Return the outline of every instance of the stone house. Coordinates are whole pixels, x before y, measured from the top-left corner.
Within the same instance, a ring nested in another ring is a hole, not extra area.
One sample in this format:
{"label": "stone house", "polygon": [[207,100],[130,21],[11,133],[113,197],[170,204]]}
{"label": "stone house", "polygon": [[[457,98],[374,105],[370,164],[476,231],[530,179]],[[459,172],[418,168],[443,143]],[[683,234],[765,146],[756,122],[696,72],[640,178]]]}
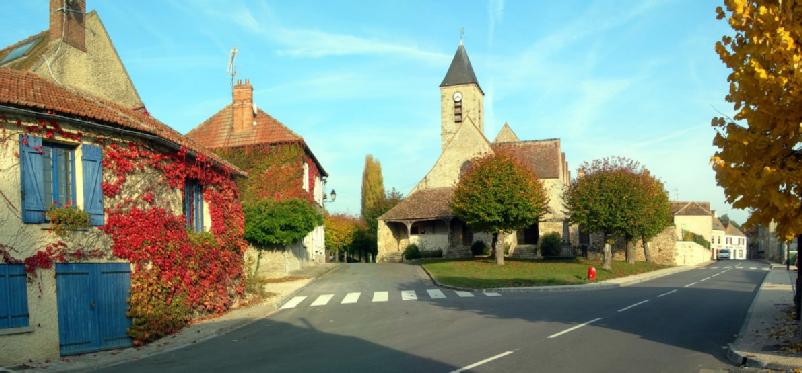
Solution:
{"label": "stone house", "polygon": [[[228,225],[228,214],[236,215],[240,202],[225,197],[236,195],[234,177],[247,175],[241,170],[150,116],[112,101],[59,85],[35,73],[0,67],[0,248],[0,346],[0,366],[16,364],[31,360],[56,359],[60,356],[128,346],[132,343],[127,333],[130,323],[127,315],[132,278],[141,269],[121,253],[129,248],[105,231],[133,211],[162,211],[182,223],[176,231],[211,231],[216,237],[224,231],[235,241],[242,241],[242,233]],[[90,224],[73,227],[57,220],[52,211],[86,211]],[[191,179],[189,168],[212,175],[214,179]]]}
{"label": "stone house", "polygon": [[508,124],[504,124],[492,143],[484,135],[484,93],[477,79],[464,46],[460,43],[445,77],[440,85],[441,131],[441,153],[433,166],[403,201],[378,219],[378,261],[399,261],[404,249],[410,244],[417,244],[424,250],[440,250],[448,257],[462,257],[470,255],[470,246],[478,240],[490,244],[490,235],[484,232],[473,232],[453,214],[449,207],[450,198],[464,168],[473,158],[501,151],[508,151],[530,166],[543,183],[549,198],[549,211],[539,222],[526,229],[506,236],[505,243],[509,245],[512,255],[530,257],[535,255],[538,241],[542,235],[551,232],[559,233],[567,245],[576,237],[576,230],[569,227],[563,207],[562,192],[571,182],[565,155],[561,150],[560,139],[532,140],[520,140]]}
{"label": "stone house", "polygon": [[710,202],[688,201],[670,201],[671,207],[678,240],[682,239],[683,232],[691,232],[699,235],[709,242],[712,240],[713,220],[713,214],[710,208]]}
{"label": "stone house", "polygon": [[32,72],[45,78],[66,86],[84,91],[106,100],[114,102],[126,108],[144,111],[146,110],[96,10],[85,14],[86,6],[85,0],[49,0],[49,28],[0,50],[0,67]]}
{"label": "stone house", "polygon": [[730,259],[744,260],[747,259],[747,236],[731,223],[725,226],[724,246],[730,250]]}
{"label": "stone house", "polygon": [[712,222],[711,241],[711,248],[712,254],[714,259],[717,259],[719,250],[725,247],[725,233],[726,229],[724,225],[715,214],[713,211]]}
{"label": "stone house", "polygon": [[[249,173],[249,178],[241,180],[239,184],[242,202],[266,199],[281,200],[291,198],[305,199],[313,203],[322,210],[324,199],[324,183],[328,174],[302,137],[295,133],[282,123],[255,105],[253,95],[253,85],[247,80],[237,82],[232,88],[232,103],[226,106],[187,133],[189,138],[210,149]],[[270,251],[262,254],[259,266],[261,273],[269,276],[285,274],[302,266],[325,262],[324,229],[322,224],[308,234],[303,241],[284,250]]]}

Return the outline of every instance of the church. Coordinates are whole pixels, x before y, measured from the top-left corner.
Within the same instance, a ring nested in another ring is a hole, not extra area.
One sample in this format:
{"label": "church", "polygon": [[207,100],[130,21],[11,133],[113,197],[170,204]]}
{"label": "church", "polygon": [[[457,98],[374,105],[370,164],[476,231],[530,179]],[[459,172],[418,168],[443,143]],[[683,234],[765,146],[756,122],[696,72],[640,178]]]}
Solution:
{"label": "church", "polygon": [[378,224],[377,261],[384,262],[401,261],[404,249],[411,244],[415,244],[423,251],[441,250],[444,257],[455,258],[471,256],[470,247],[478,240],[490,245],[491,235],[485,232],[474,232],[450,210],[449,202],[462,170],[474,158],[500,151],[508,151],[530,166],[542,183],[549,198],[549,211],[538,222],[527,228],[506,236],[505,244],[509,246],[508,256],[520,258],[537,258],[537,246],[541,236],[555,231],[561,236],[565,248],[576,242],[578,234],[576,228],[569,225],[563,205],[563,194],[570,182],[570,171],[559,139],[521,140],[506,122],[491,143],[484,134],[484,93],[477,79],[464,45],[461,41],[440,87],[441,134],[441,152],[433,166],[411,191],[404,200],[379,218]]}

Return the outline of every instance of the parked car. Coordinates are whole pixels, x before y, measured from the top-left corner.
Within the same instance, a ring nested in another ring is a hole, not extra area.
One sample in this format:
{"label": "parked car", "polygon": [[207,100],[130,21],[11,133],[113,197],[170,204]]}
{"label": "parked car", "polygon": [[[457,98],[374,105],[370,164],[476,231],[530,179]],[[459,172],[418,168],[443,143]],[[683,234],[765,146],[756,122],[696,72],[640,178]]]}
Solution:
{"label": "parked car", "polygon": [[717,259],[719,260],[726,259],[730,259],[730,249],[725,249],[727,248],[719,250]]}

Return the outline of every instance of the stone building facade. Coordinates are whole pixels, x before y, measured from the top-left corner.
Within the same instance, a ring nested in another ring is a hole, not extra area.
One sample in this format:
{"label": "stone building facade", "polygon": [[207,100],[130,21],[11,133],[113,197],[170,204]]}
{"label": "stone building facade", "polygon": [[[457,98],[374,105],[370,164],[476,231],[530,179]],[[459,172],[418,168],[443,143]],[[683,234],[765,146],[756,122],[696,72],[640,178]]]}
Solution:
{"label": "stone building facade", "polygon": [[566,247],[578,238],[576,228],[569,226],[562,202],[563,192],[570,182],[570,176],[565,155],[561,150],[560,139],[530,140],[520,140],[506,122],[492,143],[484,134],[484,95],[463,45],[460,43],[445,77],[440,85],[441,132],[441,152],[434,164],[403,201],[379,218],[377,261],[400,261],[403,250],[410,244],[416,244],[423,250],[440,250],[448,257],[464,257],[470,255],[470,246],[478,240],[490,245],[491,237],[487,232],[474,232],[455,216],[449,207],[449,202],[463,170],[475,158],[501,151],[508,152],[532,168],[543,184],[549,198],[549,211],[539,222],[528,228],[505,236],[505,244],[509,246],[509,253],[534,257],[541,234],[556,232],[561,236]]}

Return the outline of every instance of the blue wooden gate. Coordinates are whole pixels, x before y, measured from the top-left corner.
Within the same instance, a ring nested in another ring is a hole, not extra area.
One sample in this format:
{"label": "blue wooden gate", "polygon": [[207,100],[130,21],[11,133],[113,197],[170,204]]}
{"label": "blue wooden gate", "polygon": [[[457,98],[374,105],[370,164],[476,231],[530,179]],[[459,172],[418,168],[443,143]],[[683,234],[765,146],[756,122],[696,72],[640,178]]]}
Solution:
{"label": "blue wooden gate", "polygon": [[126,332],[131,322],[126,316],[130,282],[130,267],[128,263],[76,263],[76,264],[56,264],[56,278],[60,349],[61,355],[68,355],[108,349],[127,347],[132,343]]}

